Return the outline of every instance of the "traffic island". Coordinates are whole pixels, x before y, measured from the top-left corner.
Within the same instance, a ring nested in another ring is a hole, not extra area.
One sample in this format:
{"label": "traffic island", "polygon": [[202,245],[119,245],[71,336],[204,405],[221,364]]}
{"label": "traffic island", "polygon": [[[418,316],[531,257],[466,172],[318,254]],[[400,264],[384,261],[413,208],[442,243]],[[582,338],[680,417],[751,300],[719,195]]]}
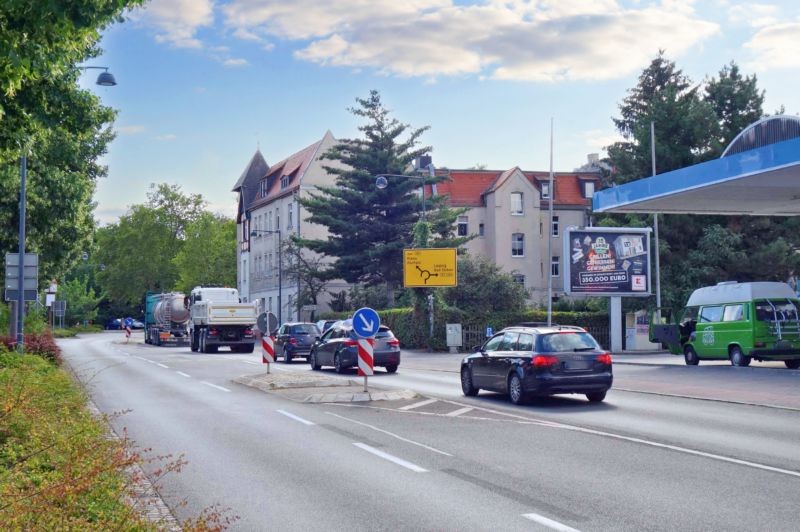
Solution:
{"label": "traffic island", "polygon": [[256,375],[246,375],[233,379],[233,382],[256,388],[269,393],[276,393],[293,401],[311,403],[363,402],[378,401],[391,401],[412,399],[418,396],[415,391],[407,390],[394,390],[379,388],[370,384],[368,392],[363,392],[363,381],[334,379],[323,376],[280,373],[264,373]]}

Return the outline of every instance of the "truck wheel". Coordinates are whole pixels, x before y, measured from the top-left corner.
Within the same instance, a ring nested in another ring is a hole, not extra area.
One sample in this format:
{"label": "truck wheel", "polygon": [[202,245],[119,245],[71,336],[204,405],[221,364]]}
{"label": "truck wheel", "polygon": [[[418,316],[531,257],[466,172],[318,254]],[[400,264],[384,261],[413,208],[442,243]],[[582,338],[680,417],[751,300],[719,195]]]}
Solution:
{"label": "truck wheel", "polygon": [[200,330],[199,339],[199,350],[202,354],[207,352],[206,347],[205,329]]}
{"label": "truck wheel", "polygon": [[745,356],[741,350],[740,346],[733,346],[730,351],[730,356],[731,364],[735,366],[742,367],[746,367],[750,365],[751,359],[749,356]]}
{"label": "truck wheel", "polygon": [[784,361],[785,364],[787,368],[792,369],[799,369],[800,367],[800,359],[795,359],[793,360],[788,360]]}
{"label": "truck wheel", "polygon": [[684,356],[686,365],[695,366],[699,364],[699,358],[695,351],[691,345],[687,345],[684,349]]}
{"label": "truck wheel", "polygon": [[198,347],[198,341],[197,337],[196,330],[192,330],[190,333],[190,348],[192,352],[197,352],[199,348]]}
{"label": "truck wheel", "polygon": [[150,333],[153,340],[154,345],[159,346],[161,345],[161,340],[159,331],[156,329]]}

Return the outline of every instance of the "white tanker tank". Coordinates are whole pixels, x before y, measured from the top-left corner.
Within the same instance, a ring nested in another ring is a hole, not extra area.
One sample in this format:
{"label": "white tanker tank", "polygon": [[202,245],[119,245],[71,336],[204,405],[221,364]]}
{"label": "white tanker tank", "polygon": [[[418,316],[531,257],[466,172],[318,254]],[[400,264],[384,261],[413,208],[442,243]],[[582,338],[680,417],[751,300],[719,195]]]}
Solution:
{"label": "white tanker tank", "polygon": [[148,292],[145,298],[145,343],[160,345],[165,342],[188,343],[187,326],[190,316],[189,310],[185,306],[185,294],[175,292],[165,293],[156,293]]}

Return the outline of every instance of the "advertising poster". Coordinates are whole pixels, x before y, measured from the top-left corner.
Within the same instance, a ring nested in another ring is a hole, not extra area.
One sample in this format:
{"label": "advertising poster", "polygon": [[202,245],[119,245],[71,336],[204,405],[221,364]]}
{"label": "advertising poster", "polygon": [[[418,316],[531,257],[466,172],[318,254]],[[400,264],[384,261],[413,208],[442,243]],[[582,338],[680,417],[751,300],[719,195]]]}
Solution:
{"label": "advertising poster", "polygon": [[567,293],[580,294],[626,296],[650,296],[650,265],[649,228],[593,228],[575,229],[569,228],[565,235],[565,270],[568,280]]}

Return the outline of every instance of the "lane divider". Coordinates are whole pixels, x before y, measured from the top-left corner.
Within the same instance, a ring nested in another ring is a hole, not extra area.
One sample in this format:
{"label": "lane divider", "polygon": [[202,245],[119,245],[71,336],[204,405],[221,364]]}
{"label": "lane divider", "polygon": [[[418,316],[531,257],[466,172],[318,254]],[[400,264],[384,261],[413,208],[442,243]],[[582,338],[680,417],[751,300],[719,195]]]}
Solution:
{"label": "lane divider", "polygon": [[227,392],[228,392],[232,391],[228,389],[214,384],[206,381],[201,381],[201,383],[219,390]]}
{"label": "lane divider", "polygon": [[563,532],[581,532],[576,529],[559,522],[535,513],[528,513],[521,516],[556,531]]}
{"label": "lane divider", "polygon": [[437,399],[429,399],[401,407],[398,409],[405,411],[410,410],[428,405],[434,403],[438,401]]}
{"label": "lane divider", "polygon": [[191,378],[191,376],[185,373],[180,371],[176,371],[176,373],[182,376],[187,378]]}
{"label": "lane divider", "polygon": [[283,415],[301,423],[307,425],[315,425],[315,423],[295,415],[286,411],[282,410],[277,410],[277,412]]}
{"label": "lane divider", "polygon": [[409,443],[446,456],[452,457],[453,455],[444,451],[403,437],[396,434],[372,425],[330,412],[324,412],[327,414],[371,429],[390,436],[404,442]]}
{"label": "lane divider", "polygon": [[353,445],[374,455],[394,463],[415,472],[420,473],[428,472],[427,470],[417,465],[369,446],[363,443],[358,442],[354,442]]}

